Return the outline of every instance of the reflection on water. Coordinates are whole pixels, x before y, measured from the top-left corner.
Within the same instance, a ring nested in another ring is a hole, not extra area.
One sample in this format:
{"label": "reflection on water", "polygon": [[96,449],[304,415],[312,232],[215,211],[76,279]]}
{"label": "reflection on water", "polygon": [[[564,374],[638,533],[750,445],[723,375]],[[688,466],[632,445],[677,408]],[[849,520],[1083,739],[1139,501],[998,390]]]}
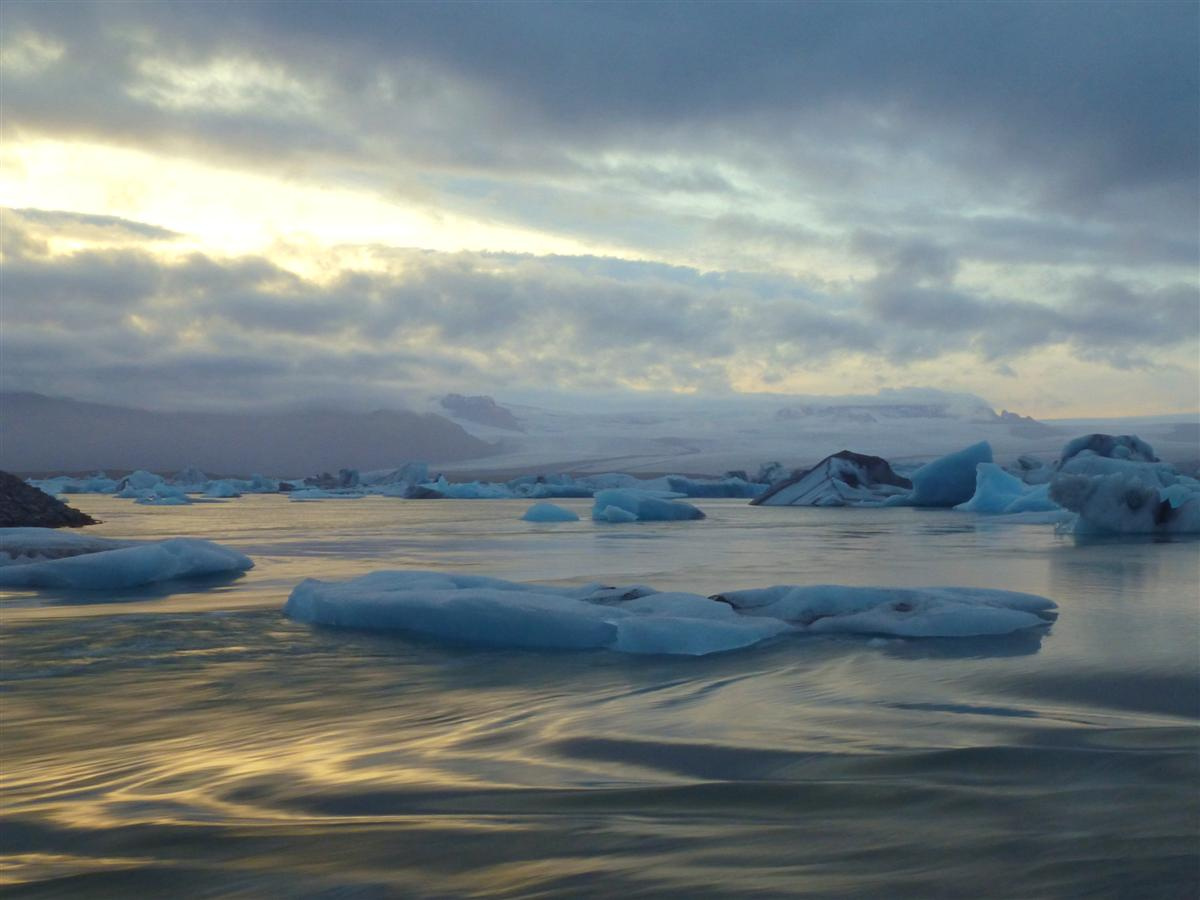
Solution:
{"label": "reflection on water", "polygon": [[[533,526],[517,521],[526,504],[495,502],[290,504],[267,497],[181,510],[129,510],[121,501],[80,497],[108,534],[137,537],[189,534],[229,543],[259,563],[246,577],[220,587],[175,585],[112,603],[29,593],[6,600],[3,635],[4,880],[20,895],[462,896],[763,895],[866,896],[1196,896],[1200,813],[1195,797],[1200,701],[1197,674],[1197,543],[1078,544],[1041,526],[975,531],[968,516],[926,511],[781,510],[702,500],[708,521],[657,526]],[[910,641],[843,636],[791,638],[747,651],[696,659],[456,648],[402,638],[308,629],[278,615],[289,588],[303,576],[342,578],[389,566],[467,570],[516,579],[635,581],[699,591],[782,583],[964,584],[1045,593],[1062,606],[1051,628],[1006,639]]]}

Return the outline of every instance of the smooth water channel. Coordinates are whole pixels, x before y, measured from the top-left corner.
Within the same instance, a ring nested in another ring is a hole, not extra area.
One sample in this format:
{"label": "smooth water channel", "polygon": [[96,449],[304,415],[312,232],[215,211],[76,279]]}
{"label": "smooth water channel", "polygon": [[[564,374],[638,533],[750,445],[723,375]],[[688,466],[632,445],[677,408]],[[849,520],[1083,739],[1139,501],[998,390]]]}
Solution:
{"label": "smooth water channel", "polygon": [[[120,596],[41,592],[3,595],[2,670],[3,869],[7,896],[457,897],[462,896],[1197,897],[1200,888],[1200,542],[1077,541],[1046,526],[1001,526],[955,511],[751,508],[742,501],[695,501],[710,514],[704,522],[598,526],[587,520],[588,501],[561,501],[585,516],[580,523],[537,525],[518,520],[528,502],[359,500],[300,503],[270,495],[167,509],[85,494],[71,502],[105,521],[94,533],[139,538],[211,538],[253,556],[257,567],[239,579],[163,586]],[[1043,594],[1061,606],[1050,629],[1006,638],[908,640],[805,636],[711,657],[638,657],[609,651],[533,652],[446,646],[410,637],[312,629],[281,617],[288,591],[303,577],[339,579],[387,568],[465,571],[522,581],[636,583],[705,593],[782,583],[985,586]]]}

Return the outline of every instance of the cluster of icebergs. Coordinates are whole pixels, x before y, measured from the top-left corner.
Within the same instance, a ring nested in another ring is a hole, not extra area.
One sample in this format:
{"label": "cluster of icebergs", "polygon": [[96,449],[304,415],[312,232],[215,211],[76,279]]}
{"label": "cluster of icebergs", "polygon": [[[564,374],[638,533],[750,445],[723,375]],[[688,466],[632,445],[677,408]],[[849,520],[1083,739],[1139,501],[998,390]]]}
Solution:
{"label": "cluster of icebergs", "polygon": [[831,455],[808,471],[777,484],[751,502],[760,505],[945,507],[989,515],[1045,514],[1082,534],[1200,533],[1200,482],[1159,461],[1150,445],[1136,436],[1091,434],[1067,442],[1058,461],[1049,466],[1024,456],[1011,471],[995,463],[989,443],[981,442],[935,460],[914,471],[909,479],[897,474],[885,459],[846,451]]}
{"label": "cluster of icebergs", "polygon": [[276,479],[254,474],[250,479],[210,479],[197,469],[187,469],[170,478],[140,469],[119,480],[100,474],[80,479],[67,476],[30,480],[30,484],[52,495],[94,493],[112,494],[149,505],[185,505],[197,499],[223,499],[258,493],[287,493],[292,500],[360,499],[372,495],[410,499],[519,499],[590,498],[606,490],[631,490],[666,496],[700,498],[753,498],[767,489],[769,484],[748,480],[744,473],[731,473],[719,478],[693,478],[676,474],[643,480],[622,472],[575,477],[565,474],[523,476],[503,482],[471,481],[450,483],[443,474],[431,479],[426,463],[410,463],[400,468],[361,473],[352,469],[342,469],[336,477],[328,474],[306,479]]}

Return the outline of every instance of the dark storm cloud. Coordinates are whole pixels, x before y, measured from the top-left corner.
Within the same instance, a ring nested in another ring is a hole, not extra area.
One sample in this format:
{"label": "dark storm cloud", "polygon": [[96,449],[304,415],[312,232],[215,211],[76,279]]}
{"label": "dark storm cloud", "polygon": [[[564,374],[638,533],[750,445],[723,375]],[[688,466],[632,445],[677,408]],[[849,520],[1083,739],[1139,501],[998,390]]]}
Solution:
{"label": "dark storm cloud", "polygon": [[955,269],[937,246],[881,243],[875,249],[890,262],[871,283],[837,296],[784,276],[706,275],[686,268],[590,258],[389,250],[379,256],[386,270],[346,271],[320,281],[306,279],[258,256],[220,259],[194,253],[162,258],[144,251],[104,248],[52,256],[41,250],[7,253],[0,271],[0,367],[6,385],[78,396],[95,383],[122,395],[140,392],[151,400],[182,402],[202,383],[208,402],[273,403],[316,397],[389,395],[476,386],[605,390],[640,381],[709,390],[728,390],[731,373],[751,362],[779,371],[819,370],[847,357],[932,362],[965,351],[997,370],[1041,347],[1062,346],[1077,357],[1126,367],[1193,344],[1200,329],[1200,296],[1193,284],[1153,288],[1097,277],[1082,279],[1063,297],[1044,303],[974,293],[954,282]]}
{"label": "dark storm cloud", "polygon": [[[605,161],[594,154],[615,150],[636,158],[649,152],[733,159],[785,181],[855,184],[865,170],[884,180],[890,167],[915,157],[931,159],[977,192],[1018,195],[1041,209],[1114,218],[1135,197],[1157,197],[1156,221],[1196,222],[1199,8],[1193,3],[640,3],[9,3],[5,7],[6,31],[16,39],[34,32],[64,44],[62,58],[34,74],[7,73],[4,102],[9,129],[85,135],[170,149],[189,146],[273,165],[290,158],[375,169],[402,160],[442,169],[625,181],[635,190],[737,193],[720,173],[698,160],[668,168],[649,163]],[[229,55],[278,68],[317,97],[311,110],[274,82],[248,86],[230,106],[162,106],[139,66],[150,57],[195,67]]]}

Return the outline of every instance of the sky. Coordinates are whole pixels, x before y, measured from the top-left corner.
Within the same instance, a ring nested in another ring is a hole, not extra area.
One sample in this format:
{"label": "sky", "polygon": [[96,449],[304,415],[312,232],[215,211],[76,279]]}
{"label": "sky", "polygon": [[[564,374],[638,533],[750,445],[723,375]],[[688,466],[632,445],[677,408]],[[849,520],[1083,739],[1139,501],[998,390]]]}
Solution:
{"label": "sky", "polygon": [[321,3],[91,3],[7,1],[0,6],[0,372],[3,388],[156,408],[224,408],[311,403],[415,407],[446,391],[574,405],[599,397],[760,393],[839,395],[915,387],[975,393],[1002,407],[1045,418],[1191,412],[1200,408],[1200,11],[1198,3]]}

